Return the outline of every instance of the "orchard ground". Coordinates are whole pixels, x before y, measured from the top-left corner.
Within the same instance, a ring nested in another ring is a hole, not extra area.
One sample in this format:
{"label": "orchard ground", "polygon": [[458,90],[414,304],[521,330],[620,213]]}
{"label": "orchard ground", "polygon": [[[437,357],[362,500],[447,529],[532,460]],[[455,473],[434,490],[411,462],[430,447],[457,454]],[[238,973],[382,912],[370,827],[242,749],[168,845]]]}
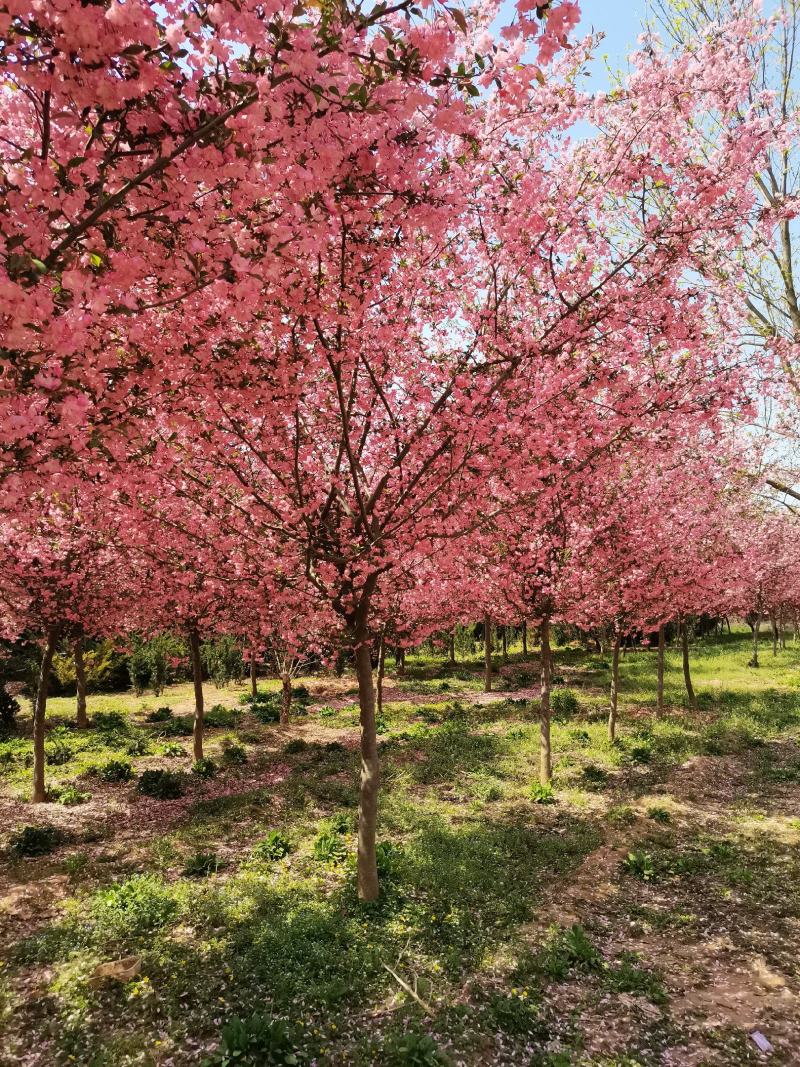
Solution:
{"label": "orchard ground", "polygon": [[[696,642],[691,657],[699,710],[685,707],[678,651],[669,650],[665,716],[655,717],[655,653],[638,650],[623,656],[620,741],[606,740],[609,662],[574,648],[556,649],[553,741],[556,761],[553,796],[537,787],[537,667],[513,649],[490,698],[481,693],[482,655],[456,665],[410,655],[404,678],[389,671],[379,726],[383,784],[380,820],[382,895],[374,906],[356,901],[353,856],[359,756],[355,682],[349,676],[300,679],[311,694],[288,729],[271,722],[270,703],[244,704],[247,688],[207,689],[209,778],[190,773],[191,685],[173,687],[157,698],[118,694],[89,697],[90,729],[73,729],[74,700],[50,700],[47,769],[54,802],[30,806],[30,719],[0,743],[2,786],[0,1061],[3,1065],[248,1063],[542,1065],[727,1065],[800,1063],[800,647],[763,651],[761,669],[750,669],[748,632]],[[174,799],[143,796],[137,785],[148,768],[178,772]],[[759,1053],[752,1032],[764,1034],[774,1050]]]}

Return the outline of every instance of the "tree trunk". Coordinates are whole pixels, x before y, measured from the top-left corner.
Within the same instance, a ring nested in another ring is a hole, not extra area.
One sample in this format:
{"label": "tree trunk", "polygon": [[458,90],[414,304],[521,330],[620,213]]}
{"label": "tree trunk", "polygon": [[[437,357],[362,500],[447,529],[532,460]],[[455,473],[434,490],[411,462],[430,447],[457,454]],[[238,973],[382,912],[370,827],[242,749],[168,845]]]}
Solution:
{"label": "tree trunk", "polygon": [[449,636],[449,661],[451,665],[455,665],[456,661],[455,638],[455,633],[451,632]]}
{"label": "tree trunk", "polygon": [[758,646],[759,642],[759,634],[761,618],[760,613],[756,613],[752,627],[753,647],[753,651],[749,666],[756,668],[759,667],[759,663],[758,654],[759,650]]}
{"label": "tree trunk", "polygon": [[204,710],[204,700],[202,680],[202,667],[200,653],[200,645],[199,634],[196,628],[192,627],[189,631],[189,640],[195,700],[195,710],[193,728],[193,752],[195,761],[203,760]]}
{"label": "tree trunk", "polygon": [[688,640],[688,631],[685,619],[681,616],[680,624],[682,651],[683,671],[686,690],[689,706],[692,710],[696,709],[696,698],[691,679],[690,668]]}
{"label": "tree trunk", "polygon": [[484,691],[489,693],[492,689],[492,660],[491,631],[492,623],[490,615],[486,614],[484,618],[484,637],[485,659]]}
{"label": "tree trunk", "polygon": [[292,700],[292,693],[291,678],[290,674],[285,671],[280,674],[282,690],[281,691],[281,701],[279,721],[281,726],[286,726],[290,724],[290,719]]}
{"label": "tree trunk", "polygon": [[613,743],[616,739],[616,729],[619,693],[619,666],[621,635],[617,630],[614,635],[612,650],[612,665],[610,699],[610,709],[608,723],[608,732],[609,740]]}
{"label": "tree trunk", "polygon": [[376,843],[379,771],[375,714],[375,695],[369,642],[365,637],[356,648],[356,670],[359,692],[361,735],[361,773],[358,828],[357,879],[359,900],[372,901],[377,899],[379,891],[376,855]]}
{"label": "tree trunk", "polygon": [[665,633],[663,623],[658,630],[658,648],[657,653],[658,657],[657,668],[657,713],[659,716],[663,715],[664,707],[664,677],[665,655]]}
{"label": "tree trunk", "polygon": [[521,629],[522,649],[523,659],[527,659],[528,654],[527,633],[527,624],[526,620],[523,620]]}
{"label": "tree trunk", "polygon": [[502,629],[502,652],[503,662],[506,663],[508,658],[507,635],[507,627],[505,624]]}
{"label": "tree trunk", "polygon": [[46,801],[45,778],[45,718],[51,666],[59,633],[59,626],[53,626],[48,629],[41,663],[34,709],[33,730],[33,803],[41,803]]}
{"label": "tree trunk", "polygon": [[257,687],[257,663],[255,650],[251,650],[250,669],[250,673],[251,693],[254,698],[257,697],[258,690]]}
{"label": "tree trunk", "polygon": [[541,652],[540,656],[541,668],[540,736],[540,784],[545,785],[550,784],[552,777],[552,756],[550,722],[551,659],[550,654],[550,620],[546,616],[542,621],[540,629],[541,641]]}
{"label": "tree trunk", "polygon": [[770,612],[770,620],[772,636],[772,650],[773,656],[777,656],[778,646],[778,630],[777,621],[774,612]]}
{"label": "tree trunk", "polygon": [[381,633],[379,645],[377,681],[377,714],[382,716],[383,708],[383,686],[385,671],[385,654],[386,650],[385,635]]}
{"label": "tree trunk", "polygon": [[405,674],[405,649],[399,646],[396,651],[396,661],[397,675],[402,678]]}
{"label": "tree trunk", "polygon": [[73,656],[75,665],[77,709],[76,724],[79,729],[84,729],[88,727],[86,704],[86,675],[83,651],[84,647],[83,638],[77,637],[73,644]]}

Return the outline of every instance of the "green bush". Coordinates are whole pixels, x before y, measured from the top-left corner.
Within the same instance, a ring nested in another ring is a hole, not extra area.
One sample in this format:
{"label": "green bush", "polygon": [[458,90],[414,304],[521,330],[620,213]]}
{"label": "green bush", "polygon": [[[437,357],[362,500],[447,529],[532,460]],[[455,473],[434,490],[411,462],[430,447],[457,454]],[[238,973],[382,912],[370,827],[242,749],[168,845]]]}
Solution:
{"label": "green bush", "polygon": [[214,640],[204,642],[201,647],[201,656],[202,662],[209,675],[218,687],[225,686],[232,682],[241,680],[244,674],[244,664],[241,647],[238,641],[232,636],[225,635]]}
{"label": "green bush", "polygon": [[248,759],[247,749],[243,745],[232,739],[227,738],[222,741],[221,750],[221,758],[223,762],[228,765],[238,765],[246,763]]}
{"label": "green bush", "polygon": [[186,659],[186,647],[184,643],[169,633],[161,633],[146,641],[137,635],[133,639],[133,647],[128,660],[128,668],[132,685],[139,696],[149,686],[156,695],[160,695],[166,685],[177,678],[173,663]]}
{"label": "green bush", "polygon": [[487,1005],[487,1013],[496,1028],[508,1035],[534,1037],[538,1041],[546,1041],[549,1036],[547,1028],[541,1018],[538,1006],[524,993],[513,992],[509,995],[498,993],[492,995]]}
{"label": "green bush", "polygon": [[450,1062],[432,1037],[427,1034],[411,1031],[400,1036],[389,1040],[384,1043],[380,1062],[391,1067],[446,1067]]}
{"label": "green bush", "polygon": [[170,720],[173,716],[173,711],[171,707],[167,706],[162,706],[150,712],[146,716],[148,722],[157,723],[162,723]]}
{"label": "green bush", "polygon": [[63,806],[69,807],[80,805],[87,802],[91,799],[91,794],[80,790],[74,785],[68,785],[61,790],[58,797],[58,802]]}
{"label": "green bush", "polygon": [[186,877],[206,877],[216,873],[224,864],[219,859],[215,852],[208,853],[198,852],[187,859],[183,869],[183,875]]}
{"label": "green bush", "polygon": [[285,745],[282,752],[287,755],[297,754],[307,751],[310,747],[308,743],[301,738],[294,738]]}
{"label": "green bush", "polygon": [[161,733],[166,737],[189,736],[193,734],[193,716],[176,716],[171,719],[163,723]]}
{"label": "green bush", "polygon": [[14,728],[16,716],[20,710],[19,702],[7,692],[4,685],[0,685],[0,728],[4,730],[10,730]]}
{"label": "green bush", "polygon": [[192,766],[192,773],[204,779],[209,779],[215,776],[217,769],[216,763],[210,757],[204,757],[194,762]]}
{"label": "green bush", "polygon": [[598,973],[602,968],[603,961],[602,955],[579,924],[574,924],[570,927],[559,929],[553,932],[539,959],[539,969],[551,981],[564,981],[573,973]]}
{"label": "green bush", "polygon": [[658,823],[665,824],[671,822],[671,815],[668,809],[655,805],[648,808],[646,813],[648,818]]}
{"label": "green bush", "polygon": [[235,709],[228,708],[221,704],[216,704],[205,713],[204,722],[207,727],[214,728],[230,728],[235,727],[237,719],[237,713]]}
{"label": "green bush", "polygon": [[585,784],[592,786],[600,786],[605,785],[608,781],[609,776],[607,771],[603,768],[594,764],[587,764],[582,771],[582,777]]}
{"label": "green bush", "polygon": [[129,781],[133,776],[133,769],[131,763],[126,760],[111,760],[106,763],[97,769],[97,775],[101,781],[108,783],[115,783]]}
{"label": "green bush", "polygon": [[552,691],[551,696],[551,707],[553,714],[561,716],[571,716],[577,713],[579,706],[578,698],[573,690],[566,688],[557,688]]}
{"label": "green bush", "polygon": [[161,755],[170,758],[180,758],[186,755],[185,750],[180,743],[173,741],[166,741],[161,745],[159,750]]}
{"label": "green bush", "polygon": [[632,763],[639,764],[648,764],[652,761],[653,755],[653,750],[651,745],[647,743],[641,743],[630,748],[629,758]]}
{"label": "green bush", "polygon": [[537,781],[530,788],[530,798],[535,803],[545,805],[556,804],[556,798],[551,784],[543,785]]}
{"label": "green bush", "polygon": [[222,1027],[218,1053],[208,1062],[215,1067],[294,1067],[305,1061],[306,1057],[298,1046],[298,1032],[283,1020],[256,1013],[246,1018],[233,1018]]}
{"label": "green bush", "polygon": [[343,861],[347,855],[347,846],[339,833],[328,831],[324,831],[318,835],[314,842],[313,849],[313,856],[317,861],[327,863],[337,863]]}
{"label": "green bush", "polygon": [[252,853],[253,857],[260,860],[276,860],[284,857],[290,853],[292,849],[289,839],[278,830],[272,830],[253,846]]}
{"label": "green bush", "polygon": [[172,771],[161,769],[149,769],[142,773],[137,784],[137,792],[149,797],[163,800],[180,798],[183,794],[183,783],[180,775]]}
{"label": "green bush", "polygon": [[630,852],[622,862],[621,867],[623,872],[636,878],[643,881],[651,881],[655,876],[655,869],[652,857],[649,853],[643,852]]}
{"label": "green bush", "polygon": [[179,906],[169,887],[155,875],[136,875],[99,891],[89,903],[88,917],[97,936],[104,940],[120,940],[131,937],[140,937],[164,926],[174,919],[178,912]]}
{"label": "green bush", "polygon": [[25,825],[12,832],[9,843],[9,850],[12,855],[20,857],[33,857],[42,856],[53,852],[64,839],[62,831],[57,827],[50,825]]}
{"label": "green bush", "polygon": [[60,766],[69,762],[73,755],[73,748],[63,737],[55,735],[45,744],[45,760],[48,765],[53,766]]}
{"label": "green bush", "polygon": [[152,746],[148,738],[143,736],[138,736],[129,741],[125,746],[125,750],[126,754],[135,757],[149,754],[152,750]]}

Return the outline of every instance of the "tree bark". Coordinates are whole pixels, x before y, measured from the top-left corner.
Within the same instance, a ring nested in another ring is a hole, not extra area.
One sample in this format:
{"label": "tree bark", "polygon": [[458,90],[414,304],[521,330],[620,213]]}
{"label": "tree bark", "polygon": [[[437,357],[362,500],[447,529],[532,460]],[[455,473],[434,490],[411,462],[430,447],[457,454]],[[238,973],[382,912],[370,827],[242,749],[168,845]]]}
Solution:
{"label": "tree bark", "polygon": [[402,647],[398,647],[396,651],[396,656],[395,658],[398,677],[403,677],[405,674],[405,649]]}
{"label": "tree bark", "polygon": [[776,617],[774,612],[770,612],[770,620],[772,636],[772,650],[773,656],[777,656],[778,646],[778,629]]}
{"label": "tree bark", "polygon": [[202,680],[202,668],[200,652],[200,643],[198,630],[193,626],[189,631],[189,640],[195,700],[195,708],[193,728],[193,753],[195,762],[203,759],[204,722],[204,700]]}
{"label": "tree bark", "polygon": [[379,890],[376,855],[377,816],[379,783],[379,767],[376,728],[375,704],[370,645],[365,636],[356,648],[356,670],[359,692],[361,735],[361,772],[358,828],[357,879],[359,900],[372,901],[378,898]]}
{"label": "tree bark", "polygon": [[551,664],[550,649],[550,619],[546,616],[542,621],[540,629],[541,639],[541,689],[540,712],[540,784],[550,785],[552,777],[552,755],[550,721]]}
{"label": "tree bark", "polygon": [[76,678],[76,724],[79,729],[84,729],[88,727],[86,703],[86,677],[84,657],[84,644],[82,636],[74,639],[73,648],[73,654]]}
{"label": "tree bark", "polygon": [[485,660],[484,683],[484,691],[489,693],[492,689],[492,657],[491,634],[492,621],[490,615],[486,614],[484,618],[484,638]]}
{"label": "tree bark", "polygon": [[663,715],[664,707],[664,677],[665,655],[665,633],[663,624],[658,628],[657,673],[657,713],[659,716]]}
{"label": "tree bark", "polygon": [[383,708],[383,686],[385,671],[385,655],[386,649],[385,636],[382,632],[379,641],[378,665],[377,676],[377,714],[382,716]]}
{"label": "tree bark", "polygon": [[522,651],[523,659],[527,659],[528,654],[527,633],[527,621],[523,620],[521,629],[522,645]]}
{"label": "tree bark", "polygon": [[688,640],[688,631],[685,618],[681,617],[680,622],[683,670],[685,686],[689,705],[691,709],[696,710],[696,698],[691,679],[690,668]]}
{"label": "tree bark", "polygon": [[610,699],[610,707],[608,723],[608,732],[609,740],[613,743],[616,739],[616,731],[619,691],[619,665],[621,638],[620,631],[615,631],[612,649],[612,665]]}
{"label": "tree bark", "polygon": [[33,730],[33,803],[41,803],[46,801],[45,777],[45,718],[51,666],[59,634],[59,626],[53,626],[48,629],[41,663],[34,709]]}
{"label": "tree bark", "polygon": [[449,636],[449,661],[451,665],[455,665],[456,663],[455,636],[455,632],[451,632]]}
{"label": "tree bark", "polygon": [[280,674],[282,688],[281,697],[280,715],[279,719],[281,726],[286,726],[290,724],[290,719],[292,700],[292,694],[291,677],[289,673],[285,671]]}
{"label": "tree bark", "polygon": [[505,624],[502,629],[502,651],[503,663],[507,662],[508,655],[507,638],[507,627]]}
{"label": "tree bark", "polygon": [[759,634],[761,618],[760,613],[756,613],[752,627],[753,647],[753,651],[749,666],[756,668],[759,667],[759,663],[758,654],[759,650],[758,646],[759,642]]}
{"label": "tree bark", "polygon": [[250,673],[251,693],[254,698],[257,697],[258,690],[257,687],[257,663],[255,649],[251,650],[250,667]]}

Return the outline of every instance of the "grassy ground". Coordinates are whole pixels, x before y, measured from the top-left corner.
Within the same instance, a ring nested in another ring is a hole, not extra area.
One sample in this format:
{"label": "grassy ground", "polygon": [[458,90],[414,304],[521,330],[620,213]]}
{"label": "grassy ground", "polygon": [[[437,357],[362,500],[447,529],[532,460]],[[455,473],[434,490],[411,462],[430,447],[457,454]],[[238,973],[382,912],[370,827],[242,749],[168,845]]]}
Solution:
{"label": "grassy ground", "polygon": [[[752,671],[746,633],[697,643],[692,653],[699,711],[685,709],[678,653],[668,655],[667,715],[654,717],[655,654],[641,651],[623,656],[621,740],[611,747],[604,736],[609,663],[571,648],[556,651],[555,789],[552,798],[534,789],[538,736],[534,667],[512,654],[490,704],[480,694],[480,657],[452,668],[438,660],[411,656],[404,679],[390,674],[380,728],[383,782],[380,860],[383,890],[379,903],[363,907],[355,898],[353,856],[358,767],[355,691],[353,679],[307,678],[311,701],[288,729],[263,721],[241,701],[245,688],[207,689],[212,713],[207,746],[217,770],[207,779],[189,771],[191,691],[185,684],[147,701],[128,694],[90,697],[90,730],[72,729],[73,701],[53,699],[48,748],[54,802],[33,809],[26,800],[31,780],[29,722],[0,744],[0,825],[7,827],[0,856],[0,1063],[98,1065],[236,1063],[547,1065],[727,1065],[800,1062],[800,650],[791,647]],[[136,786],[147,769],[178,772],[179,798],[144,797]],[[750,1034],[764,1034],[774,1049],[762,1054]],[[25,824],[56,829],[19,838]]]}

